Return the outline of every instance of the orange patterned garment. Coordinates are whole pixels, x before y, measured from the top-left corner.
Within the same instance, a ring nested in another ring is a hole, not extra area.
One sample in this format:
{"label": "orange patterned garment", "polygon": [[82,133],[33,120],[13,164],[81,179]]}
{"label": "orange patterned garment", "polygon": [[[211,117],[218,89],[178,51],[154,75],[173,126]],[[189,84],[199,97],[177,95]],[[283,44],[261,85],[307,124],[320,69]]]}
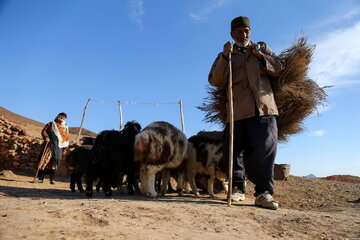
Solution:
{"label": "orange patterned garment", "polygon": [[62,124],[55,121],[56,126],[60,134],[62,139],[61,138],[62,142],[68,142],[69,140],[69,135],[67,127],[62,125]]}

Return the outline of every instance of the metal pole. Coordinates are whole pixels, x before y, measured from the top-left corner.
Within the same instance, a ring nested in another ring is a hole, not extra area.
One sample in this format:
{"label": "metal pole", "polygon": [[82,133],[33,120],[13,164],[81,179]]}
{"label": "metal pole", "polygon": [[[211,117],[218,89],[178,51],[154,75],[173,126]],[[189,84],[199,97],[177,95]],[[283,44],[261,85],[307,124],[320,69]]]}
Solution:
{"label": "metal pole", "polygon": [[123,116],[122,111],[121,102],[122,101],[118,100],[118,106],[120,117],[120,132],[123,128]]}
{"label": "metal pole", "polygon": [[77,138],[76,137],[76,142],[80,141],[79,140],[79,138],[81,134],[83,124],[87,108],[90,102],[90,98],[89,98],[84,109],[83,116],[82,114],[82,119],[80,127]]}
{"label": "metal pole", "polygon": [[185,135],[185,129],[184,120],[183,109],[182,105],[183,107],[183,103],[181,99],[179,103],[180,105],[180,113],[181,121],[182,131]]}
{"label": "metal pole", "polygon": [[228,158],[229,164],[229,170],[228,174],[229,178],[229,185],[228,190],[227,201],[229,208],[231,205],[232,183],[233,175],[232,177],[233,167],[233,152],[234,126],[233,107],[233,103],[232,82],[232,73],[231,56],[232,48],[229,54],[229,73],[228,92],[229,112],[230,129],[229,140],[229,160]]}

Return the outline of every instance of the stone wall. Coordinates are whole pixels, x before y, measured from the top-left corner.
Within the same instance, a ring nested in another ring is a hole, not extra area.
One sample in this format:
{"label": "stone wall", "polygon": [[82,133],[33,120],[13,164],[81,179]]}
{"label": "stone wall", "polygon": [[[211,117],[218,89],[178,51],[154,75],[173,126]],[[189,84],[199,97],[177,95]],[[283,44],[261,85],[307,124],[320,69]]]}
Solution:
{"label": "stone wall", "polygon": [[274,167],[274,179],[277,180],[287,180],[289,178],[290,174],[290,165],[288,164],[275,164]]}

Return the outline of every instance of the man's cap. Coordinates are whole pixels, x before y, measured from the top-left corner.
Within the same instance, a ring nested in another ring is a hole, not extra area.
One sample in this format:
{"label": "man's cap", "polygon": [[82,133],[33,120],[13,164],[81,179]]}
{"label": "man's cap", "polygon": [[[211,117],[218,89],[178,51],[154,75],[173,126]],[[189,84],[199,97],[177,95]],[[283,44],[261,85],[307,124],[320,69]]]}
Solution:
{"label": "man's cap", "polygon": [[65,116],[63,117],[67,118],[67,114],[64,112],[62,112],[58,114],[57,117],[60,116]]}
{"label": "man's cap", "polygon": [[231,31],[232,31],[239,27],[249,27],[250,29],[250,21],[248,17],[244,16],[240,16],[236,18],[234,18],[231,22]]}

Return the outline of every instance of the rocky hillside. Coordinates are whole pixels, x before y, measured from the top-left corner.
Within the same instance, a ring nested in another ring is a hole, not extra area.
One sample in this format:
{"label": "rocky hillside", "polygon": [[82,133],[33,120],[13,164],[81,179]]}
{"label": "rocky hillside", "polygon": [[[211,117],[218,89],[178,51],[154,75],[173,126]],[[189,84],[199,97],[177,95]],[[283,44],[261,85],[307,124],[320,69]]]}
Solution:
{"label": "rocky hillside", "polygon": [[[22,126],[24,128],[29,128],[28,131],[28,135],[32,135],[40,137],[40,132],[43,127],[44,127],[45,123],[42,123],[17,114],[10,111],[2,107],[0,107],[0,116],[4,117],[13,124]],[[89,130],[83,128],[82,131],[82,135],[89,136],[96,136],[96,133],[93,132]],[[77,135],[79,131],[79,127],[69,127],[69,131],[71,135],[72,134]]]}

